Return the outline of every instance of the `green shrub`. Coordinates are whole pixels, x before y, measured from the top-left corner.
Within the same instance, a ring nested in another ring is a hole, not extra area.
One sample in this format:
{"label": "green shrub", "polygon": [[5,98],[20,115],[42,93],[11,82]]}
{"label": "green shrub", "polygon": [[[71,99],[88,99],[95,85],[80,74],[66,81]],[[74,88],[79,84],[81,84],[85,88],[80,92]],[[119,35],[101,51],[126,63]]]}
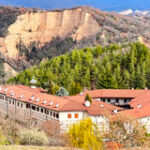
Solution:
{"label": "green shrub", "polygon": [[34,129],[29,129],[21,131],[20,131],[19,135],[20,139],[20,143],[23,145],[36,145],[40,146],[43,145],[47,145],[48,143],[48,138],[46,134],[44,133],[46,132],[40,131],[36,128]]}
{"label": "green shrub", "polygon": [[88,102],[92,103],[92,99],[89,94],[86,94],[85,99],[85,101],[90,101]]}

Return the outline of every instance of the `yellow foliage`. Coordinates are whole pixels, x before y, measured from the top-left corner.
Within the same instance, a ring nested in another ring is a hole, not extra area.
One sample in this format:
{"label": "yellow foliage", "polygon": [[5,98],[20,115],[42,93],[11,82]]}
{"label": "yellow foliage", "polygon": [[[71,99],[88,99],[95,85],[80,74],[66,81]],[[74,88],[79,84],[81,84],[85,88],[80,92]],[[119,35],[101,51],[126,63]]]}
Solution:
{"label": "yellow foliage", "polygon": [[72,145],[76,147],[81,148],[88,150],[103,150],[103,145],[99,130],[98,129],[97,125],[93,123],[91,119],[85,119],[87,120],[83,120],[78,123],[72,125],[69,130],[69,134],[71,138]]}

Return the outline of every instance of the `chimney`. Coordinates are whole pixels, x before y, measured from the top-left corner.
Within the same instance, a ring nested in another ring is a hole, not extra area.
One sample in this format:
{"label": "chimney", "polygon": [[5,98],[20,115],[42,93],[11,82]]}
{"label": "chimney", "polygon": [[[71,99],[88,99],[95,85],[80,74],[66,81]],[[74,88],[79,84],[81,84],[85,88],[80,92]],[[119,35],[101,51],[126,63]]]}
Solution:
{"label": "chimney", "polygon": [[89,101],[85,101],[84,105],[87,107],[90,107],[91,103]]}
{"label": "chimney", "polygon": [[138,103],[137,108],[141,108],[143,106],[139,104]]}
{"label": "chimney", "polygon": [[115,109],[113,110],[114,114],[117,114],[119,112],[117,111],[119,110]]}
{"label": "chimney", "polygon": [[104,108],[104,105],[101,104],[100,107],[103,108]]}

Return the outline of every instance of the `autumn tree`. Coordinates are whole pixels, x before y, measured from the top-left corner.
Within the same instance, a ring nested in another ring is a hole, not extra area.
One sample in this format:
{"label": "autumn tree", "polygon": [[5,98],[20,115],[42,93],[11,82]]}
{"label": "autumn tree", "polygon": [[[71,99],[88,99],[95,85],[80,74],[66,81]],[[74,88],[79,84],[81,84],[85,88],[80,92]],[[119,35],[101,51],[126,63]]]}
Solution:
{"label": "autumn tree", "polygon": [[98,129],[97,125],[92,122],[91,119],[85,119],[87,120],[83,120],[78,123],[72,125],[69,130],[69,133],[72,144],[75,147],[82,148],[88,150],[103,150],[103,143],[101,138],[100,133]]}
{"label": "autumn tree", "polygon": [[110,140],[110,141],[118,143],[121,147],[133,147],[146,146],[148,144],[149,140],[149,139],[146,135],[147,132],[144,126],[134,118],[130,116],[123,114],[117,114],[116,116],[110,117],[109,122],[109,132],[105,134],[105,138],[111,139]]}

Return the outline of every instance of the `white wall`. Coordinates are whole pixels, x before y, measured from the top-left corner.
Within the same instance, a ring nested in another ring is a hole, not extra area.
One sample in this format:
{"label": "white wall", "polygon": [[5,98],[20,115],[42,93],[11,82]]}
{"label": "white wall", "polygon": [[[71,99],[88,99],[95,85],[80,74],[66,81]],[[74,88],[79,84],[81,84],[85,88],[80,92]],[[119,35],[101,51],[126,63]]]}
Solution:
{"label": "white wall", "polygon": [[[73,112],[60,112],[59,115],[59,119],[61,128],[63,132],[68,131],[69,127],[73,124],[79,122],[77,121],[83,120],[85,116],[84,114],[85,113],[80,111],[77,111]],[[70,118],[68,118],[68,114],[71,114],[72,117]],[[78,118],[75,118],[75,114],[78,114]]]}
{"label": "white wall", "polygon": [[[59,115],[60,127],[61,125],[62,132],[64,132],[68,131],[69,127],[73,124],[79,122],[79,121],[84,119],[87,118],[91,118],[94,123],[96,123],[100,131],[107,131],[109,130],[109,126],[108,119],[104,116],[89,116],[87,112],[81,112],[78,111],[74,112],[60,112]],[[78,114],[78,118],[75,118],[74,116],[77,112]],[[73,117],[69,119],[68,116],[68,114],[71,114],[72,116]]]}
{"label": "white wall", "polygon": [[108,119],[104,116],[90,116],[90,117],[94,123],[96,123],[99,129],[99,130],[103,132],[104,131],[108,131],[109,129],[109,124]]}

